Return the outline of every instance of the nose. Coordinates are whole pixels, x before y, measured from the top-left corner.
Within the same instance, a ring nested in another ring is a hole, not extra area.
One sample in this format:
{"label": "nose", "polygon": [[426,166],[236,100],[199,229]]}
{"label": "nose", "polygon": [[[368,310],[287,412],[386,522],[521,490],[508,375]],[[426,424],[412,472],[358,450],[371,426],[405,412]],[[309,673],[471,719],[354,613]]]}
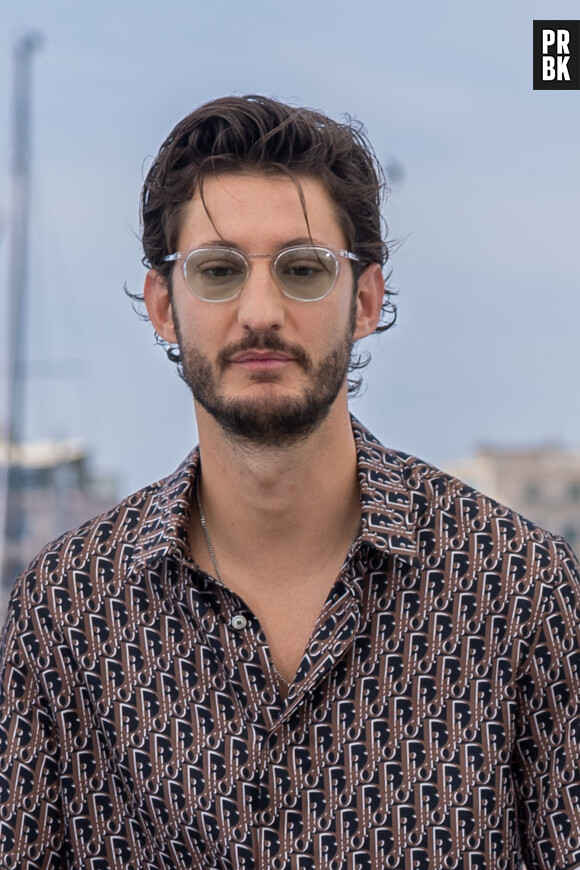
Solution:
{"label": "nose", "polygon": [[243,330],[260,332],[280,329],[284,325],[285,315],[284,297],[277,286],[270,269],[270,264],[267,259],[256,259],[252,261],[250,273],[239,297],[238,308],[238,321]]}

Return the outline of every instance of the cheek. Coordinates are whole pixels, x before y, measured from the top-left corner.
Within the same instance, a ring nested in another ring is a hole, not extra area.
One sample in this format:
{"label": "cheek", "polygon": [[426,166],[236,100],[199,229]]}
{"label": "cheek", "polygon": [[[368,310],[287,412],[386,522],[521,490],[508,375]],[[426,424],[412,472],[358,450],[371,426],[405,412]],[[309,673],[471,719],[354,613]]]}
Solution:
{"label": "cheek", "polygon": [[173,319],[180,344],[186,347],[200,347],[205,344],[211,343],[211,337],[213,333],[213,312],[200,309],[196,301],[185,298],[172,300]]}
{"label": "cheek", "polygon": [[326,312],[319,317],[311,317],[307,319],[305,329],[300,338],[301,341],[314,356],[325,356],[329,351],[344,343],[345,337],[352,334],[355,321],[354,320],[353,313],[356,317],[356,310],[349,301]]}

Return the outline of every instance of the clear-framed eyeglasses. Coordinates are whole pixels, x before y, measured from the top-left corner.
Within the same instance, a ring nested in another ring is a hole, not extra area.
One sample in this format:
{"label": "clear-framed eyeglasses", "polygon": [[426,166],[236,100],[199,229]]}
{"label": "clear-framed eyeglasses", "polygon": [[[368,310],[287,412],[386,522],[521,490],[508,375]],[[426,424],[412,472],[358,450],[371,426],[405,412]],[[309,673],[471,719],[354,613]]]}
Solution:
{"label": "clear-framed eyeglasses", "polygon": [[276,254],[253,253],[247,254],[229,247],[214,246],[200,247],[187,252],[177,252],[164,257],[164,262],[182,261],[183,274],[187,287],[199,299],[210,302],[221,302],[233,299],[241,293],[251,273],[251,261],[255,259],[269,259],[271,274],[280,291],[288,298],[305,302],[320,301],[332,291],[338,278],[342,259],[360,262],[359,256],[345,250],[334,250],[325,246],[311,245],[298,245],[282,249]]}

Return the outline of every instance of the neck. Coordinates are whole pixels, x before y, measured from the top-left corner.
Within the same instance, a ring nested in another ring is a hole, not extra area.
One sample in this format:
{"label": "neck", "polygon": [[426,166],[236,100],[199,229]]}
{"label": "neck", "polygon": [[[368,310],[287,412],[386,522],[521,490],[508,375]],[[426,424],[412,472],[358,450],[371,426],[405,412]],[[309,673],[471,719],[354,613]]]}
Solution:
{"label": "neck", "polygon": [[[293,551],[296,560],[312,558],[312,552],[320,551],[321,541],[334,545],[353,534],[360,515],[360,499],[356,471],[356,451],[345,395],[339,395],[326,419],[314,432],[302,440],[284,448],[253,446],[237,442],[227,435],[203,408],[196,406],[202,471],[200,495],[220,564],[235,561],[251,562],[252,556],[268,552],[272,559],[284,560]],[[198,519],[194,511],[194,525]]]}

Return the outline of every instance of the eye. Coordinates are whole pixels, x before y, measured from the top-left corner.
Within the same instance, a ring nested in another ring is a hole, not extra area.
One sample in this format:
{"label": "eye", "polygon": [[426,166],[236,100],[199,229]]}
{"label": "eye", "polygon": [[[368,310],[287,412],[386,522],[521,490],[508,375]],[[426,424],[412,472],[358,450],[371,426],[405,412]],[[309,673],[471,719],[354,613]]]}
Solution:
{"label": "eye", "polygon": [[204,278],[209,279],[223,279],[241,274],[241,270],[233,268],[232,266],[222,263],[219,264],[209,265],[200,270]]}
{"label": "eye", "polygon": [[233,251],[228,251],[204,249],[192,252],[188,258],[186,268],[188,278],[194,282],[201,281],[207,284],[240,280],[246,273],[246,265],[242,256]]}
{"label": "eye", "polygon": [[319,267],[304,263],[298,263],[287,267],[283,270],[284,274],[292,276],[292,277],[306,279],[311,278],[316,275],[321,271]]}
{"label": "eye", "polygon": [[295,250],[286,252],[281,255],[278,262],[278,269],[281,274],[289,278],[302,281],[313,281],[334,272],[334,258],[326,251],[313,248],[305,250]]}
{"label": "eye", "polygon": [[239,263],[229,260],[228,259],[214,259],[198,264],[197,268],[201,276],[208,280],[218,280],[241,275],[245,270]]}

